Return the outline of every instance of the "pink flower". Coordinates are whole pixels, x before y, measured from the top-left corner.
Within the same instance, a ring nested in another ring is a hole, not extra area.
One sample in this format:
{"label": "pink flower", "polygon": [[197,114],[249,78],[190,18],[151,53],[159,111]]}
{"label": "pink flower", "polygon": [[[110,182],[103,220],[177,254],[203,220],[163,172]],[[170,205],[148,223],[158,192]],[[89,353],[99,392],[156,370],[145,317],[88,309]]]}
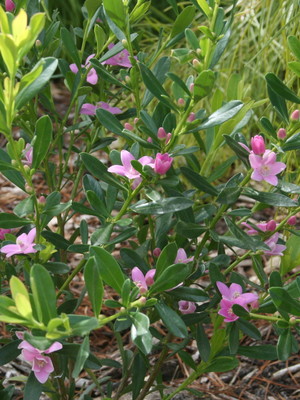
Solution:
{"label": "pink flower", "polygon": [[234,304],[238,304],[244,308],[248,311],[247,304],[256,303],[258,299],[258,295],[251,293],[242,293],[242,288],[239,284],[233,283],[228,287],[224,283],[220,282],[216,282],[218,288],[222,296],[222,299],[220,303],[221,308],[217,314],[221,315],[225,317],[224,322],[231,322],[237,320],[239,317],[233,313],[232,308]]}
{"label": "pink flower", "polygon": [[[127,68],[131,68],[133,66],[132,65],[129,59],[129,54],[128,50],[124,49],[123,50],[114,56],[108,59],[101,64],[105,64],[115,66],[119,66]],[[112,44],[109,44],[108,47],[110,49],[114,47],[116,45]]]}
{"label": "pink flower", "polygon": [[24,233],[17,237],[16,242],[16,244],[11,244],[3,246],[0,250],[2,253],[6,253],[6,258],[10,257],[16,254],[23,254],[36,253],[37,251],[34,247],[35,244],[34,241],[36,234],[36,228],[33,228],[28,234]]}
{"label": "pink flower", "polygon": [[186,253],[184,249],[183,248],[179,248],[177,252],[177,254],[174,262],[175,264],[180,263],[185,263],[185,264],[190,262],[194,260],[194,258],[193,256],[189,258],[188,258]]}
{"label": "pink flower", "polygon": [[[139,172],[134,169],[131,164],[131,161],[135,159],[133,155],[129,152],[126,150],[122,150],[121,153],[121,157],[122,165],[114,165],[108,168],[108,172],[115,173],[122,176],[126,176],[129,180],[134,179],[132,187],[134,188],[138,186],[138,185],[142,180],[142,179]],[[153,161],[154,161],[151,157],[147,156],[145,156],[138,159],[139,163],[144,166],[144,165],[148,165],[153,168]]]}
{"label": "pink flower", "polygon": [[161,127],[158,129],[157,136],[160,139],[165,139],[167,136],[167,134],[164,128],[162,127]]}
{"label": "pink flower", "polygon": [[[98,80],[98,77],[95,69],[93,68],[91,68],[88,73],[86,81],[93,85],[97,84]],[[90,66],[89,60],[95,57],[95,54],[91,54],[86,60],[85,65],[81,65],[83,69],[84,68],[89,68]],[[78,69],[77,65],[73,63],[74,64],[70,64],[70,68],[73,73],[76,74],[78,73]]]}
{"label": "pink flower", "polygon": [[265,250],[264,253],[266,255],[274,256],[278,255],[279,256],[283,256],[283,252],[286,248],[286,246],[277,243],[279,238],[279,233],[277,232],[264,242],[271,250]]}
{"label": "pink flower", "polygon": [[154,249],[153,252],[154,257],[158,258],[159,257],[161,253],[161,249],[157,247],[157,248]]}
{"label": "pink flower", "polygon": [[259,135],[255,135],[255,136],[251,138],[251,146],[254,153],[254,154],[258,155],[262,155],[265,151],[266,149],[264,139],[263,137]]}
{"label": "pink flower", "polygon": [[90,115],[95,115],[98,108],[104,109],[108,111],[113,114],[118,114],[122,113],[122,110],[121,109],[117,107],[113,107],[108,104],[108,103],[102,101],[97,103],[95,105],[88,103],[84,103],[81,108],[80,112],[81,114]]}
{"label": "pink flower", "polygon": [[192,122],[196,119],[196,115],[193,111],[192,114],[191,112],[187,119],[188,122]]}
{"label": "pink flower", "polygon": [[[32,363],[32,369],[37,379],[40,383],[44,383],[48,380],[49,376],[54,370],[51,358],[47,356],[43,355],[43,353],[48,354],[62,349],[62,344],[56,341],[49,348],[45,350],[40,350],[34,347],[29,343],[25,339],[19,344],[18,348],[22,350],[22,355],[25,360]],[[21,339],[23,335],[22,331],[21,334],[17,336]]]}
{"label": "pink flower", "polygon": [[281,139],[282,140],[286,138],[287,134],[286,130],[284,128],[280,128],[277,133],[278,140],[279,139]]}
{"label": "pink flower", "polygon": [[10,233],[11,231],[11,229],[4,229],[0,228],[0,240],[4,240],[5,238],[5,234]]}
{"label": "pink flower", "polygon": [[292,216],[288,219],[287,223],[292,226],[296,225],[297,221],[297,220],[296,216]]}
{"label": "pink flower", "polygon": [[194,313],[196,309],[196,306],[194,302],[186,301],[182,300],[178,302],[179,310],[181,313],[186,314]]}
{"label": "pink flower", "polygon": [[159,153],[156,156],[154,164],[154,170],[157,174],[162,175],[164,175],[170,168],[172,164],[173,160],[173,158],[169,156],[168,152],[163,154]]}
{"label": "pink flower", "polygon": [[15,7],[15,3],[11,0],[5,0],[5,7],[6,11],[10,12],[14,11]]}
{"label": "pink flower", "polygon": [[156,271],[155,269],[151,269],[144,275],[142,271],[137,267],[134,267],[132,271],[132,279],[135,284],[139,287],[141,295],[142,294],[146,292],[147,292],[149,286],[153,285],[154,283],[154,278]]}
{"label": "pink flower", "polygon": [[294,121],[298,121],[300,117],[300,111],[297,109],[293,111],[290,117],[291,120]]}
{"label": "pink flower", "polygon": [[251,176],[252,179],[256,181],[265,181],[275,186],[278,184],[278,179],[276,175],[283,171],[286,167],[285,163],[280,162],[276,162],[276,154],[270,150],[266,150],[262,156],[257,155],[251,152],[249,156],[250,165],[254,170]]}
{"label": "pink flower", "polygon": [[259,223],[256,225],[258,229],[257,230],[246,222],[242,222],[242,225],[248,228],[247,233],[250,235],[257,235],[261,232],[259,231],[265,232],[270,231],[274,231],[278,225],[274,220],[271,220],[265,223]]}
{"label": "pink flower", "polygon": [[30,166],[32,165],[33,157],[33,146],[29,143],[27,143],[23,152],[23,156],[25,157],[25,160],[21,162],[23,162],[23,164]]}

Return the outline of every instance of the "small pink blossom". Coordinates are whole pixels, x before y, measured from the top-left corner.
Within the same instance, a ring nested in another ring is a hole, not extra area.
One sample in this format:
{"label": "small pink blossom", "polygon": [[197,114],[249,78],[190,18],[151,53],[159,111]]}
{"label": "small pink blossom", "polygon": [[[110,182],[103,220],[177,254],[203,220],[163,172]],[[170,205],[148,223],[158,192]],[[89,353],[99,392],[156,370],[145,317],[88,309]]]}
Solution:
{"label": "small pink blossom", "polygon": [[288,219],[287,223],[292,226],[296,225],[297,221],[297,220],[296,216],[292,216]]}
{"label": "small pink blossom", "polygon": [[[54,370],[53,364],[51,358],[47,356],[43,355],[43,353],[48,354],[62,349],[62,344],[56,341],[49,348],[45,350],[40,350],[36,348],[29,343],[25,339],[19,344],[18,348],[22,350],[22,355],[25,360],[32,363],[32,369],[37,379],[40,383],[44,383],[48,380],[49,376]],[[17,334],[18,337],[23,339],[24,332],[19,332],[19,335]]]}
{"label": "small pink blossom", "polygon": [[33,156],[33,146],[29,143],[27,143],[23,152],[23,156],[25,157],[25,160],[22,161],[24,165],[32,166]]}
{"label": "small pink blossom", "polygon": [[297,109],[295,110],[291,113],[290,119],[293,121],[298,121],[300,117],[300,111]]}
{"label": "small pink blossom", "polygon": [[10,233],[11,233],[11,229],[4,229],[0,228],[0,240],[4,240],[5,238],[5,234]]}
{"label": "small pink blossom", "polygon": [[245,222],[242,222],[242,225],[248,228],[247,233],[247,234],[252,235],[258,235],[260,232],[261,231],[263,232],[274,231],[278,225],[274,220],[271,220],[265,223],[260,223],[256,224],[257,228],[258,228],[257,230],[249,224]]}
{"label": "small pink blossom", "polygon": [[15,7],[16,7],[14,2],[11,0],[5,0],[5,7],[6,11],[10,12],[14,11]]}
{"label": "small pink blossom", "polygon": [[154,164],[154,170],[157,174],[162,175],[164,175],[170,168],[172,164],[173,160],[173,158],[168,155],[170,154],[166,153],[162,154],[161,153],[157,153]]}
{"label": "small pink blossom", "polygon": [[170,133],[168,133],[166,139],[165,144],[167,145],[170,141],[172,137],[172,134]]}
{"label": "small pink blossom", "polygon": [[141,295],[142,294],[148,291],[148,287],[154,284],[154,278],[156,271],[156,269],[151,269],[144,275],[142,271],[137,267],[132,268],[132,279],[135,284],[139,287],[140,291]]}
{"label": "small pink blossom", "polygon": [[179,310],[182,314],[187,314],[194,313],[196,309],[196,306],[194,302],[186,301],[182,300],[178,302]]}
{"label": "small pink blossom", "polygon": [[[96,70],[93,68],[91,68],[88,73],[86,78],[87,82],[88,82],[93,85],[96,85],[98,81],[98,76]],[[80,66],[82,66],[82,68],[90,68],[90,64],[89,60],[95,57],[95,54],[91,54],[86,60],[85,64]],[[77,65],[73,63],[74,64],[70,64],[70,70],[75,74],[79,73],[78,72],[78,68]]]}
{"label": "small pink blossom", "polygon": [[[132,187],[134,188],[138,186],[142,179],[139,172],[132,167],[131,162],[133,160],[135,160],[134,156],[129,152],[126,150],[122,150],[121,153],[121,157],[122,165],[114,165],[108,168],[108,172],[115,173],[119,175],[124,176],[131,180],[133,179],[133,183]],[[154,165],[154,161],[151,157],[147,156],[145,156],[138,159],[139,163],[144,166],[144,165],[148,165],[151,167],[155,166]]]}
{"label": "small pink blossom", "polygon": [[147,140],[147,142],[152,143],[153,143],[153,139],[150,137],[148,137]]}
{"label": "small pink blossom", "polygon": [[96,114],[96,110],[100,108],[108,111],[113,114],[118,114],[122,113],[122,110],[120,108],[111,106],[108,103],[101,101],[95,105],[88,103],[84,103],[81,108],[80,112],[81,114],[90,115],[94,115]]}
{"label": "small pink blossom", "polygon": [[161,140],[165,139],[167,136],[167,134],[164,128],[162,127],[161,126],[158,130],[157,135],[157,137]]}
{"label": "small pink blossom", "polygon": [[179,248],[177,252],[177,254],[174,262],[175,264],[180,263],[185,263],[185,264],[193,261],[194,260],[194,256],[188,258],[186,253],[184,249],[183,248]]}
{"label": "small pink blossom", "polygon": [[196,119],[196,115],[193,111],[192,114],[191,112],[187,119],[188,122],[192,122]]}
{"label": "small pink blossom", "polygon": [[[103,62],[102,64],[105,64],[115,66],[119,66],[127,68],[131,68],[133,66],[132,65],[129,59],[129,54],[128,50],[124,49],[123,50],[114,56],[111,57]],[[108,44],[108,48],[111,49],[115,46],[114,44],[110,44],[109,46]]]}
{"label": "small pink blossom", "polygon": [[220,303],[221,308],[217,314],[221,315],[225,317],[224,322],[232,322],[238,319],[239,317],[233,313],[232,308],[234,304],[238,304],[244,308],[248,311],[247,304],[256,303],[258,299],[258,295],[251,293],[242,293],[242,288],[239,284],[233,283],[228,287],[224,283],[220,282],[216,282],[218,288],[222,296],[222,299]]}
{"label": "small pink blossom", "polygon": [[126,122],[124,125],[124,128],[130,131],[133,131],[134,129],[134,128],[131,124]]}
{"label": "small pink blossom", "polygon": [[0,250],[1,252],[6,254],[6,258],[8,258],[16,254],[25,254],[36,253],[37,251],[34,247],[35,244],[34,241],[36,234],[36,228],[33,228],[28,234],[24,233],[17,237],[16,242],[16,244],[11,244],[3,246]]}
{"label": "small pink blossom", "polygon": [[279,233],[277,232],[264,242],[270,249],[271,250],[264,250],[264,254],[266,255],[273,256],[283,256],[283,252],[286,248],[286,246],[277,243],[279,238]]}
{"label": "small pink blossom", "polygon": [[177,102],[178,105],[180,106],[184,106],[185,104],[185,100],[183,98],[179,98]]}
{"label": "small pink blossom", "polygon": [[264,139],[263,137],[259,135],[255,135],[255,136],[251,138],[251,146],[254,153],[254,154],[259,155],[260,155],[264,154],[266,149]]}
{"label": "small pink blossom", "polygon": [[153,252],[154,257],[158,258],[159,257],[161,253],[161,249],[157,247],[157,248],[154,249]]}
{"label": "small pink blossom", "polygon": [[287,134],[286,130],[284,128],[280,128],[277,133],[277,135],[278,139],[282,140],[286,138]]}
{"label": "small pink blossom", "polygon": [[286,168],[286,164],[282,162],[276,162],[276,154],[270,150],[266,150],[262,156],[250,152],[249,158],[250,164],[254,171],[251,176],[252,179],[256,181],[265,181],[275,186],[278,184],[278,179],[276,175],[282,172]]}

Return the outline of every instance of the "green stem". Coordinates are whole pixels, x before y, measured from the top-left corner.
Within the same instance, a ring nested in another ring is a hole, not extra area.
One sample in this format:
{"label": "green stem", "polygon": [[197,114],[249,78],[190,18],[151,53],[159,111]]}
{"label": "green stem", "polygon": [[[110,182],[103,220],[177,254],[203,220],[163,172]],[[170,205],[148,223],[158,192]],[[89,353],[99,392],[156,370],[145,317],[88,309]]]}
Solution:
{"label": "green stem", "polygon": [[133,200],[143,187],[145,183],[143,182],[141,182],[137,187],[137,188],[133,190],[131,194],[128,196],[121,209],[117,215],[113,220],[112,222],[114,223],[120,220],[122,217],[127,211],[128,206],[130,205],[132,200]]}
{"label": "green stem", "polygon": [[66,280],[60,288],[58,292],[56,297],[58,298],[62,293],[65,288],[67,288],[70,283],[73,279],[80,271],[83,267],[86,262],[86,259],[82,259],[75,269],[73,271],[69,277]]}

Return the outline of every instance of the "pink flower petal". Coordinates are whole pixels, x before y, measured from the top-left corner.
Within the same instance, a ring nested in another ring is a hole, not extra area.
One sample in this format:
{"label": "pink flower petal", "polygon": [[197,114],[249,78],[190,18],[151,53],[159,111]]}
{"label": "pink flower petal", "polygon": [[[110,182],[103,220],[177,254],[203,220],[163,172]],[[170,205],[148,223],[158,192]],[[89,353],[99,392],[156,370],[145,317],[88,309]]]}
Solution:
{"label": "pink flower petal", "polygon": [[278,183],[278,179],[275,175],[272,175],[268,176],[264,176],[264,180],[268,183],[270,183],[272,185],[276,186]]}
{"label": "pink flower petal", "polygon": [[46,354],[48,354],[62,349],[63,345],[59,342],[57,341],[53,343],[48,349],[43,352]]}
{"label": "pink flower petal", "polygon": [[134,156],[128,151],[126,150],[122,150],[121,153],[121,160],[123,165],[125,169],[125,170],[130,171],[131,167],[132,169],[131,162],[133,160],[135,160]]}
{"label": "pink flower petal", "polygon": [[78,72],[78,68],[77,65],[73,63],[74,64],[70,64],[69,67],[71,71],[75,74],[79,73]]}
{"label": "pink flower petal", "polygon": [[126,172],[124,166],[118,165],[114,165],[110,167],[106,170],[111,173],[115,173],[122,176],[126,176]]}

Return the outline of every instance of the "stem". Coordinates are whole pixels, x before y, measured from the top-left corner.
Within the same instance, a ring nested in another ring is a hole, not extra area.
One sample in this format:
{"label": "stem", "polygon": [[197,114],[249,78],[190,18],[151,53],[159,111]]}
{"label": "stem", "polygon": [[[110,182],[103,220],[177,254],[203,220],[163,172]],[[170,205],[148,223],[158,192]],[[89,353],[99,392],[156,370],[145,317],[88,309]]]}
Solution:
{"label": "stem", "polygon": [[65,288],[68,287],[68,286],[73,279],[79,272],[83,267],[86,262],[86,259],[82,259],[75,269],[73,271],[69,277],[66,280],[60,288],[58,292],[56,297],[58,298],[62,293]]}
{"label": "stem", "polygon": [[130,204],[132,200],[140,191],[143,187],[144,186],[144,182],[141,182],[137,187],[137,188],[133,190],[133,191],[128,197],[124,203],[121,209],[117,215],[113,220],[114,223],[120,220],[122,217],[127,211],[127,209]]}

